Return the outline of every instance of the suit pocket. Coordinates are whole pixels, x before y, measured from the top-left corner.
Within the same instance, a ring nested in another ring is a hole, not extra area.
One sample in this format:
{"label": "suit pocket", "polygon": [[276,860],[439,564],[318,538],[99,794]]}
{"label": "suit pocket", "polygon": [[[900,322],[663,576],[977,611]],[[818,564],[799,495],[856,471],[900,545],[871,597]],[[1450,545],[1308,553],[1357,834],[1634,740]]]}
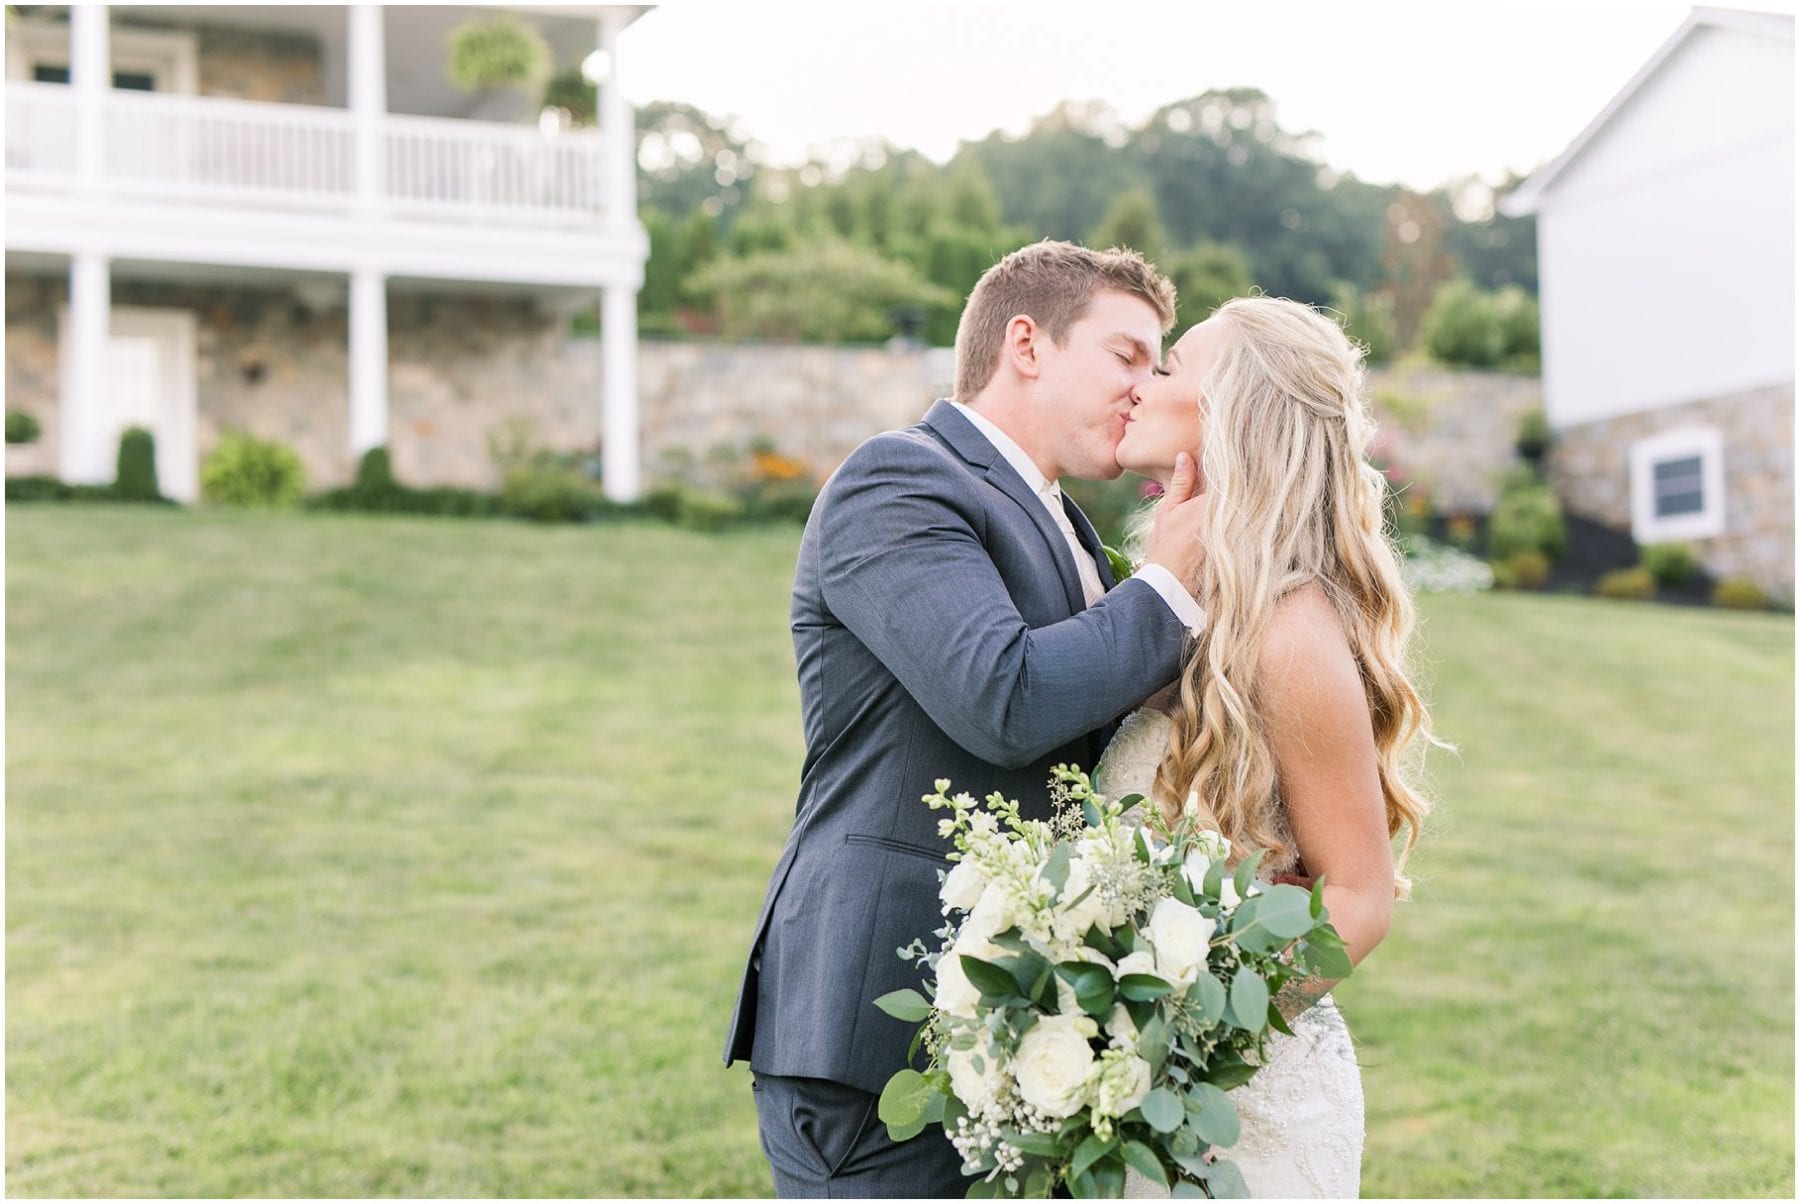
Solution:
{"label": "suit pocket", "polygon": [[863,834],[851,833],[844,837],[844,843],[872,846],[924,859],[948,868],[950,863],[946,859],[945,850],[924,847],[893,839]]}

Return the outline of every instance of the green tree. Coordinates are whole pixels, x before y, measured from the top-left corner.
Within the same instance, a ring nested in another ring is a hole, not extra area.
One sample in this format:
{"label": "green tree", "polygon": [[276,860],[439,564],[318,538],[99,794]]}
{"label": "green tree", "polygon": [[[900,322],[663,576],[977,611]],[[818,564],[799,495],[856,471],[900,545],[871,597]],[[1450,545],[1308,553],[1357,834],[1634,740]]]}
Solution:
{"label": "green tree", "polygon": [[950,292],[921,278],[910,265],[886,259],[872,250],[838,239],[816,238],[786,252],[765,252],[742,258],[720,258],[696,276],[693,287],[714,298],[722,333],[730,337],[755,337],[820,341],[878,341],[895,333],[894,311],[909,308],[921,311],[956,300]]}
{"label": "green tree", "polygon": [[749,198],[758,169],[747,137],[734,125],[687,104],[659,100],[637,110],[639,208],[656,208],[681,219],[698,208],[712,217],[728,217]]}
{"label": "green tree", "polygon": [[1191,325],[1204,320],[1217,307],[1232,298],[1249,294],[1253,286],[1247,262],[1240,251],[1226,244],[1205,243],[1171,258],[1167,270],[1177,290],[1178,316],[1175,331],[1177,335]]}
{"label": "green tree", "polygon": [[1340,314],[1347,336],[1364,346],[1366,362],[1381,363],[1390,360],[1396,350],[1397,340],[1391,298],[1385,293],[1361,293],[1347,282],[1340,282],[1334,291],[1331,308]]}
{"label": "green tree", "polygon": [[1147,189],[1133,189],[1118,196],[1088,236],[1087,244],[1095,248],[1128,247],[1135,250],[1152,263],[1159,263],[1166,258],[1165,239],[1154,196]]}
{"label": "green tree", "polygon": [[1506,333],[1500,309],[1492,295],[1481,292],[1465,277],[1459,276],[1444,284],[1438,291],[1420,324],[1420,344],[1432,357],[1444,363],[1486,368],[1498,365],[1506,351]]}

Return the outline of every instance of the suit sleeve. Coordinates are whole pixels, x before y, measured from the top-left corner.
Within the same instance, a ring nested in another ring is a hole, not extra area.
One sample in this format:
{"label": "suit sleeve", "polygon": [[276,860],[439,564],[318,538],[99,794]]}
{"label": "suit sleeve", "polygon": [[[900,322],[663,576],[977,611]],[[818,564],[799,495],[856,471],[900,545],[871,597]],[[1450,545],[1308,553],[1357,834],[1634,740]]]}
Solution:
{"label": "suit sleeve", "polygon": [[1027,627],[985,545],[988,523],[976,484],[965,470],[935,449],[902,435],[866,442],[840,469],[821,502],[821,588],[826,606],[892,673],[945,733],[983,761],[1018,769],[1117,717],[1173,678],[1178,667],[1185,628],[1150,585],[1134,578],[1121,583],[1097,603],[1067,620],[1036,629]]}

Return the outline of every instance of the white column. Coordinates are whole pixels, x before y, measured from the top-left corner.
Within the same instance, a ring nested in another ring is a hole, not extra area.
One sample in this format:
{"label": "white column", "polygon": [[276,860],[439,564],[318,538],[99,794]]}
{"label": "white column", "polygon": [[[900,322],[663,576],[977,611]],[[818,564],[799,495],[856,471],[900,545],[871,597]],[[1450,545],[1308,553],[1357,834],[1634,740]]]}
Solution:
{"label": "white column", "polygon": [[103,484],[113,481],[116,470],[116,448],[109,447],[108,354],[109,340],[110,274],[108,258],[91,251],[74,254],[70,270],[69,336],[62,346],[66,357],[62,373],[64,391],[60,408],[58,460],[59,477],[68,483]]}
{"label": "white column", "polygon": [[93,188],[100,186],[104,169],[104,106],[111,87],[109,40],[109,10],[106,4],[78,4],[70,5],[70,75],[76,109],[78,174],[84,187]]}
{"label": "white column", "polygon": [[606,217],[609,224],[621,226],[636,223],[636,145],[634,112],[618,86],[618,39],[626,24],[625,14],[610,8],[600,18],[600,41],[607,63],[607,70],[598,84],[597,115],[603,141]]}
{"label": "white column", "polygon": [[611,284],[604,289],[601,318],[602,338],[604,417],[603,436],[603,485],[606,496],[616,502],[636,501],[641,492],[639,414],[637,380],[637,351],[636,288]]}
{"label": "white column", "polygon": [[[603,394],[603,482],[606,495],[617,502],[635,501],[641,493],[639,400],[637,382],[637,286],[613,282],[603,289],[602,316]],[[618,40],[627,23],[627,14],[613,7],[604,11],[599,20],[600,45],[608,67],[598,83],[597,112],[603,140],[606,224],[614,231],[635,233],[634,244],[643,239],[636,212],[636,144],[634,112],[618,86]]]}
{"label": "white column", "polygon": [[350,399],[349,445],[351,453],[358,457],[371,448],[385,445],[388,437],[388,357],[386,279],[381,272],[370,269],[358,269],[352,273],[349,304]]}
{"label": "white column", "polygon": [[348,55],[348,97],[356,128],[356,175],[359,203],[366,213],[379,209],[385,194],[384,162],[385,80],[384,12],[380,4],[356,3],[349,5]]}

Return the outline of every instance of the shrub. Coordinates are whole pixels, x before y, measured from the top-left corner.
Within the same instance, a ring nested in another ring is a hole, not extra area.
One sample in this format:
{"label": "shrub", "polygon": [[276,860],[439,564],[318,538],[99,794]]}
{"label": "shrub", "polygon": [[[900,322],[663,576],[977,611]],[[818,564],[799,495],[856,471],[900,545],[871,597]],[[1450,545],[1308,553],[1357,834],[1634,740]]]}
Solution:
{"label": "shrub", "polygon": [[1552,434],[1542,405],[1527,410],[1520,418],[1515,438],[1515,451],[1529,463],[1538,463],[1548,449],[1552,438]]}
{"label": "shrub", "polygon": [[392,471],[390,455],[384,445],[368,449],[360,458],[354,484],[357,489],[373,493],[389,490],[396,484]]}
{"label": "shrub", "polygon": [[1501,290],[1493,298],[1501,331],[1501,366],[1509,371],[1535,373],[1541,369],[1539,301],[1514,284]]}
{"label": "shrub", "polygon": [[1491,296],[1480,291],[1466,278],[1457,277],[1441,286],[1421,321],[1421,341],[1430,355],[1441,362],[1476,367],[1494,367],[1501,361],[1506,349],[1506,332],[1500,308]]}
{"label": "shrub", "polygon": [[673,484],[664,484],[655,487],[644,494],[641,500],[642,507],[652,515],[667,522],[674,523],[678,517],[684,491],[681,486]]}
{"label": "shrub", "polygon": [[679,499],[675,520],[678,526],[697,531],[718,531],[741,520],[745,514],[745,508],[739,500],[725,495],[696,490],[683,490]]}
{"label": "shrub", "polygon": [[79,485],[65,483],[56,478],[47,476],[20,476],[6,478],[5,497],[10,502],[75,501],[117,501],[112,485]]}
{"label": "shrub", "polygon": [[1392,297],[1385,293],[1361,293],[1348,283],[1341,282],[1333,289],[1331,306],[1341,314],[1346,334],[1365,348],[1365,360],[1370,363],[1384,363],[1391,359],[1395,351],[1398,338]]}
{"label": "shrub", "polygon": [[154,435],[145,428],[133,426],[122,433],[116,464],[115,495],[122,501],[155,501],[161,499],[156,467]]}
{"label": "shrub", "polygon": [[1648,570],[1641,566],[1633,568],[1614,570],[1602,575],[1595,587],[1595,592],[1603,597],[1625,600],[1648,600],[1654,598],[1656,591],[1656,581]]}
{"label": "shrub", "polygon": [[599,487],[578,472],[550,463],[539,462],[515,467],[505,474],[497,505],[501,513],[538,522],[580,522],[594,517],[607,508],[607,503]]}
{"label": "shrub", "polygon": [[1550,561],[1542,552],[1535,549],[1525,549],[1516,552],[1494,565],[1495,581],[1504,588],[1524,590],[1540,590],[1548,582],[1551,566]]}
{"label": "shrub", "polygon": [[41,437],[41,424],[35,416],[25,411],[7,410],[5,417],[5,443],[10,444],[28,444],[36,442]]}
{"label": "shrub", "polygon": [[1422,535],[1412,535],[1402,541],[1406,557],[1401,566],[1403,576],[1414,592],[1451,593],[1469,593],[1487,590],[1497,583],[1497,574],[1480,560],[1457,549],[1437,543]]}
{"label": "shrub", "polygon": [[1640,566],[1648,570],[1659,585],[1672,587],[1686,584],[1697,575],[1701,567],[1698,555],[1693,547],[1685,543],[1661,543],[1642,547],[1640,555]]}
{"label": "shrub", "polygon": [[1766,591],[1754,581],[1744,577],[1728,577],[1718,583],[1713,590],[1712,599],[1714,605],[1725,608],[1749,610],[1760,610],[1768,608],[1770,600]]}
{"label": "shrub", "polygon": [[226,434],[203,462],[200,473],[202,496],[208,502],[223,506],[263,508],[284,508],[293,506],[301,500],[305,487],[304,468],[297,454],[284,444],[234,432]]}
{"label": "shrub", "polygon": [[445,74],[457,88],[469,92],[509,87],[528,88],[548,78],[551,71],[552,56],[548,43],[536,28],[512,17],[498,17],[488,20],[468,21],[452,29],[445,39],[448,55]]}
{"label": "shrub", "polygon": [[1527,470],[1509,475],[1489,521],[1489,557],[1495,561],[1506,561],[1519,551],[1536,550],[1552,561],[1560,556],[1566,544],[1566,529],[1559,504],[1549,486]]}
{"label": "shrub", "polygon": [[791,250],[717,259],[688,281],[693,292],[716,298],[722,333],[727,336],[826,341],[880,341],[894,334],[894,311],[901,309],[923,310],[956,304],[955,293],[924,280],[910,264],[884,258],[878,251],[834,239],[813,239]]}

